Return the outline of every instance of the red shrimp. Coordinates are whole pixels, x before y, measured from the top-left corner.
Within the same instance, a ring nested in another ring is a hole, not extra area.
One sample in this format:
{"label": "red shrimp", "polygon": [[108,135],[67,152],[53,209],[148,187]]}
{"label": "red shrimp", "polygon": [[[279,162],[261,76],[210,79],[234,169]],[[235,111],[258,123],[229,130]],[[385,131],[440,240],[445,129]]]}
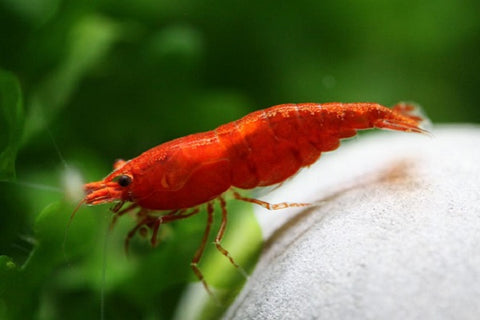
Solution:
{"label": "red shrimp", "polygon": [[[105,178],[97,182],[87,183],[84,187],[86,195],[72,215],[72,219],[80,204],[94,205],[118,201],[112,209],[116,214],[112,223],[120,216],[135,209],[139,209],[137,215],[138,223],[127,236],[125,244],[127,250],[129,241],[138,230],[145,226],[152,229],[151,243],[155,246],[158,230],[161,224],[187,218],[199,212],[199,205],[207,204],[207,222],[202,241],[191,262],[191,267],[207,291],[211,292],[198,266],[207,242],[213,219],[213,202],[219,201],[222,212],[221,225],[215,239],[216,248],[229,259],[234,266],[239,267],[221,243],[227,223],[226,203],[223,196],[226,191],[232,190],[235,198],[260,205],[270,210],[309,205],[301,203],[286,203],[272,204],[256,199],[242,197],[235,189],[248,189],[279,184],[293,175],[301,168],[313,164],[323,152],[335,150],[340,145],[340,139],[354,136],[357,130],[377,128],[409,132],[426,133],[419,127],[422,118],[414,114],[414,106],[400,103],[391,109],[375,103],[304,103],[279,105],[251,113],[240,119],[223,125],[211,131],[189,135],[159,145],[128,161],[119,160],[114,165],[114,171]],[[164,215],[152,214],[152,211],[166,211]],[[120,210],[127,201],[130,205]]]}

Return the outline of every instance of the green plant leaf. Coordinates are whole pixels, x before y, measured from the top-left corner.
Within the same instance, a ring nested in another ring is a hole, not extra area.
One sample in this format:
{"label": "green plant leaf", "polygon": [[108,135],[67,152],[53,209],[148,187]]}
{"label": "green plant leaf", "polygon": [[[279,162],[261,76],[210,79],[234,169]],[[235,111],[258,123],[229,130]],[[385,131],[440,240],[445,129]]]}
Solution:
{"label": "green plant leaf", "polygon": [[[95,234],[86,232],[94,223],[91,215],[82,215],[75,219],[76,224],[69,234],[65,247],[64,242],[65,230],[72,208],[64,202],[54,202],[43,209],[37,217],[35,223],[35,234],[34,247],[25,263],[18,267],[8,256],[0,256],[0,319],[27,319],[40,312],[42,306],[41,301],[48,293],[49,288],[45,286],[45,279],[55,282],[56,277],[65,269],[69,270],[68,263],[83,254],[94,246],[93,241]],[[22,301],[22,308],[18,306],[19,301]],[[67,286],[62,284],[59,290]]]}
{"label": "green plant leaf", "polygon": [[0,146],[3,150],[0,154],[0,180],[15,180],[15,161],[23,128],[23,124],[24,118],[23,111],[22,96],[19,83],[16,77],[11,73],[0,69],[0,107],[1,111],[0,116]]}
{"label": "green plant leaf", "polygon": [[0,258],[0,319],[7,319],[8,309],[8,305],[5,299],[5,294],[18,274],[18,269],[14,262],[7,256],[2,255]]}

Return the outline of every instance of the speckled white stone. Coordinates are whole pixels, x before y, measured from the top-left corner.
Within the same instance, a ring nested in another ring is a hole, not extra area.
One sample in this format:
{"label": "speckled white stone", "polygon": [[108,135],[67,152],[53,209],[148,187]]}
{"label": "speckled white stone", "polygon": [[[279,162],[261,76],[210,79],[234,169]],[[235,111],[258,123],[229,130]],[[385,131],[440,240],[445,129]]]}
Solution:
{"label": "speckled white stone", "polygon": [[263,199],[270,201],[320,202],[318,206],[306,209],[269,211],[257,207],[256,212],[264,232],[266,244],[257,266],[239,296],[223,317],[227,319],[480,319],[480,126],[453,125],[434,128],[432,136],[391,132],[378,132],[345,142],[336,152],[325,154],[315,165],[305,170]]}

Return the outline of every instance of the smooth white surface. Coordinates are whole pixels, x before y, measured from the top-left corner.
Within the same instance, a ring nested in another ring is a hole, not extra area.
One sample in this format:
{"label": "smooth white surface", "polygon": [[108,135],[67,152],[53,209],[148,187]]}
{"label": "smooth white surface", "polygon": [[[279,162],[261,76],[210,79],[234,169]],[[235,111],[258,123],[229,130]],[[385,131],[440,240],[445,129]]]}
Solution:
{"label": "smooth white surface", "polygon": [[268,211],[260,208],[256,209],[266,240],[265,248],[256,268],[238,298],[225,315],[225,319],[480,319],[480,128],[476,126],[444,126],[435,129],[432,136],[391,132],[379,132],[343,143],[337,151],[326,154],[313,166],[305,170],[263,199],[273,202],[289,201],[302,202],[322,201],[318,207],[296,210]]}

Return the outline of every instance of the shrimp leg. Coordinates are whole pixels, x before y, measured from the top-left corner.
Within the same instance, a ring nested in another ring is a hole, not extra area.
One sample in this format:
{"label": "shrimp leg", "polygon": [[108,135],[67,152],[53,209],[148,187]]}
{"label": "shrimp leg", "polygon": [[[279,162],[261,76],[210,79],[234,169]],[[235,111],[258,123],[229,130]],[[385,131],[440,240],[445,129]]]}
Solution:
{"label": "shrimp leg", "polygon": [[[128,255],[129,242],[133,237],[138,230],[144,225],[147,224],[152,221],[153,217],[147,215],[147,216],[140,221],[134,228],[130,230],[125,239],[124,246],[124,250],[126,255]],[[144,215],[149,211],[145,209],[141,209],[138,213],[138,217]]]}
{"label": "shrimp leg", "polygon": [[269,210],[277,210],[292,207],[302,207],[311,206],[311,204],[309,203],[295,203],[285,202],[273,204],[260,200],[252,198],[245,197],[241,195],[238,192],[234,191],[233,192],[235,199],[259,205]]}
{"label": "shrimp leg", "polygon": [[248,278],[248,276],[246,272],[240,265],[236,263],[230,253],[221,245],[221,241],[223,238],[227,223],[227,214],[226,203],[223,197],[219,197],[220,204],[222,212],[222,217],[221,224],[215,239],[214,243],[218,251],[228,258],[232,265],[239,270],[242,275],[246,278]]}
{"label": "shrimp leg", "polygon": [[[133,237],[138,230],[145,225],[151,228],[153,231],[151,239],[151,244],[153,247],[157,245],[157,236],[160,225],[166,223],[173,221],[187,218],[199,212],[199,208],[194,208],[190,213],[184,214],[187,210],[175,210],[161,217],[147,216],[138,222],[136,226],[132,229],[131,229],[126,238],[124,246],[125,248],[125,252],[128,253],[129,242]],[[149,210],[139,210],[138,216],[145,215]],[[127,207],[129,208],[124,209],[129,211],[134,208]]]}
{"label": "shrimp leg", "polygon": [[190,264],[193,271],[197,277],[199,279],[210,296],[215,297],[213,294],[204,278],[204,277],[198,266],[198,264],[204,252],[205,248],[210,232],[213,221],[213,216],[214,210],[212,202],[207,203],[207,222],[202,240],[200,247],[197,250]]}
{"label": "shrimp leg", "polygon": [[157,236],[160,225],[166,223],[173,221],[187,218],[196,214],[199,212],[199,208],[194,208],[192,211],[185,214],[186,210],[174,211],[166,215],[157,218],[154,222],[152,227],[151,227],[153,231],[151,239],[151,244],[154,248],[157,244]]}
{"label": "shrimp leg", "polygon": [[123,202],[122,202],[118,204],[113,208],[110,210],[115,213],[114,214],[111,222],[109,228],[109,230],[112,230],[118,219],[118,218],[127,213],[133,210],[138,207],[138,204],[134,203],[131,204],[125,208],[126,209],[120,210],[120,209],[123,204]]}

